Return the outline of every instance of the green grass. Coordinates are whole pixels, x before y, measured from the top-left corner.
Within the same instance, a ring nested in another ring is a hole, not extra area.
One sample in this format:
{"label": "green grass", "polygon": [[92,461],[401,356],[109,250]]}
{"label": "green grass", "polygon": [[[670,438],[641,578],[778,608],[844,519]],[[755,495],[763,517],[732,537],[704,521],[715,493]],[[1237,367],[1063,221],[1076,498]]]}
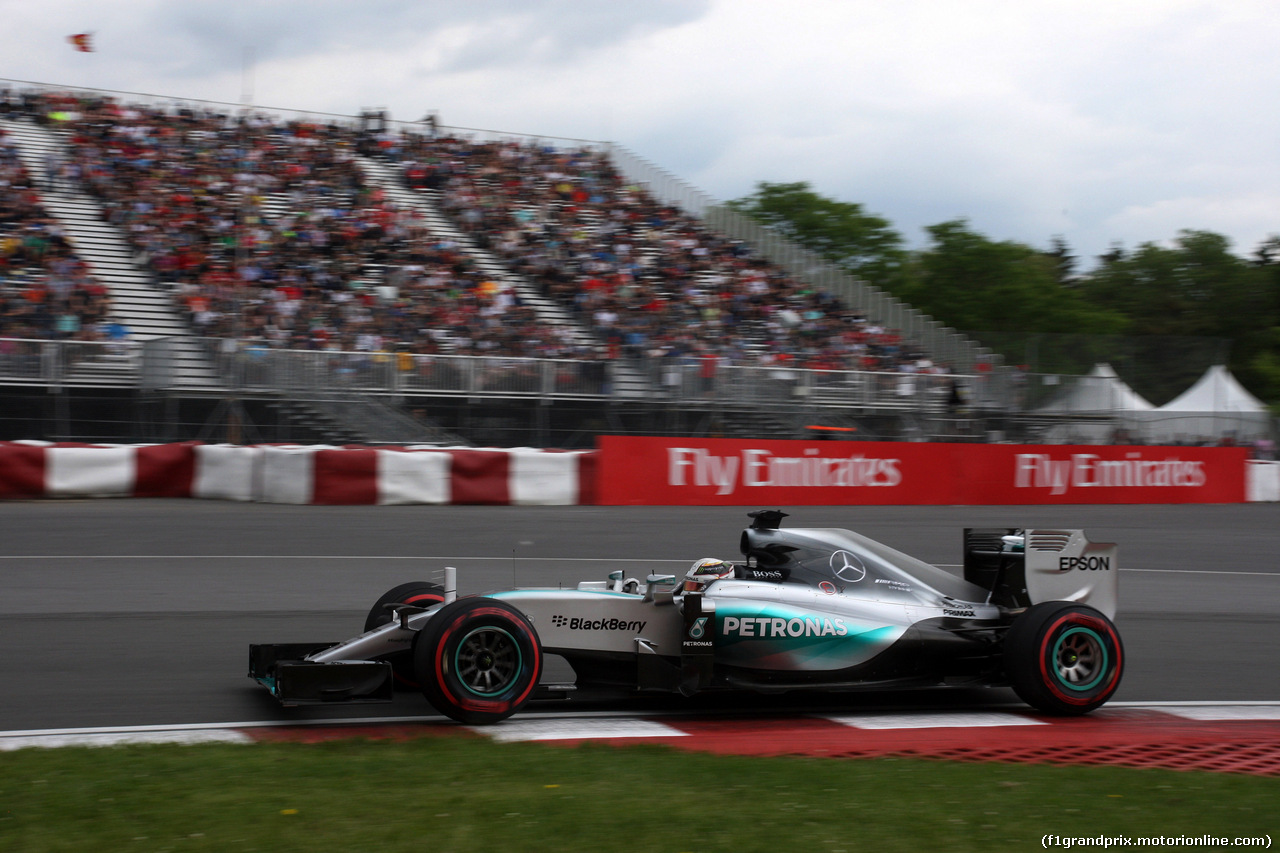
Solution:
{"label": "green grass", "polygon": [[1259,835],[1280,830],[1280,780],[1205,773],[1136,769],[947,763],[916,760],[760,759],[691,754],[660,747],[552,746],[454,738],[428,738],[406,742],[341,741],[317,745],[283,744],[34,749],[0,754],[0,850],[27,853],[43,851],[460,851],[763,851],[1028,850],[1040,847],[1041,836]]}

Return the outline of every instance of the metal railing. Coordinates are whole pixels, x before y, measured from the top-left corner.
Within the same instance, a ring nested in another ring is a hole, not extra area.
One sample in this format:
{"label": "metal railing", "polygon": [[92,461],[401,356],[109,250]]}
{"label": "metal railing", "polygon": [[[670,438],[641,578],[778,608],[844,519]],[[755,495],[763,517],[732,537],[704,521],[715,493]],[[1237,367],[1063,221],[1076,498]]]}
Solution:
{"label": "metal railing", "polygon": [[142,346],[135,342],[24,339],[0,336],[0,379],[12,382],[52,385],[77,384],[90,385],[131,383],[137,380]]}
{"label": "metal railing", "polygon": [[[764,408],[844,408],[940,412],[951,406],[958,406],[966,400],[974,377],[939,374],[795,369],[787,367],[728,365],[718,367],[713,376],[706,376],[698,364],[658,362],[647,365],[648,378],[659,399],[683,401],[699,400]],[[953,397],[953,386],[960,396]]]}
{"label": "metal railing", "polygon": [[[206,338],[206,346],[228,386],[245,391],[275,392],[318,399],[354,393],[389,395],[453,395],[473,397],[551,398],[612,398],[615,394],[614,362],[606,361],[396,353],[281,350],[253,344],[227,347],[224,340]],[[720,364],[711,375],[693,359],[658,359],[634,363],[649,386],[648,400],[677,403],[714,402],[738,406],[783,407],[805,406],[895,410],[940,411],[957,404],[957,395],[965,402],[978,402],[979,377],[969,375],[804,369]]]}
{"label": "metal railing", "polygon": [[145,391],[164,390],[172,387],[177,374],[175,358],[177,351],[176,340],[171,337],[161,337],[144,342],[141,347],[139,386]]}
{"label": "metal railing", "polygon": [[691,216],[706,219],[708,212],[721,205],[714,198],[683,180],[665,171],[656,165],[619,144],[610,143],[607,149],[613,164],[620,174],[633,183],[640,185],[653,197],[664,204],[675,206]]}
{"label": "metal railing", "polygon": [[610,395],[608,362],[593,361],[448,355],[427,355],[396,352],[357,352],[282,350],[253,344],[227,347],[225,339],[206,339],[206,345],[221,377],[232,388],[248,391],[269,391],[322,398],[327,395],[357,392],[395,395],[434,394],[500,397],[604,397]]}
{"label": "metal railing", "polygon": [[[275,349],[255,343],[207,337],[201,341],[226,390],[283,394],[299,399],[351,399],[351,395],[408,396],[450,395],[483,398],[612,398],[616,396],[615,361],[416,354],[403,352],[325,351]],[[632,363],[647,385],[646,399],[668,403],[714,403],[738,406],[792,408],[797,406],[938,412],[960,404],[999,408],[1014,400],[997,378],[979,375],[800,369],[791,367],[720,364],[712,372],[695,359],[662,358]],[[110,378],[105,384],[135,384],[144,390],[171,391],[179,386],[173,360],[174,340],[163,338],[140,343],[111,343],[0,338],[0,381],[40,384],[95,384],[94,379]]]}

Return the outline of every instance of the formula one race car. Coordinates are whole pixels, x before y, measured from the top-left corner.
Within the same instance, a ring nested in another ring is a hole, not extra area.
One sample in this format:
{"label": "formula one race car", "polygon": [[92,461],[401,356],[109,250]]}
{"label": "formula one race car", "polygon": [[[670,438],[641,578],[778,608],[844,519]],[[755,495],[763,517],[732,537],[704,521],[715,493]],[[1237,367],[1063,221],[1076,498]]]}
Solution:
{"label": "formula one race car", "polygon": [[[516,589],[457,598],[453,570],[446,569],[445,586],[416,581],[393,588],[374,603],[362,635],[338,644],[251,645],[249,674],[286,705],[390,700],[396,684],[417,686],[438,711],[467,724],[495,723],[519,711],[530,699],[596,689],[673,692],[687,696],[706,691],[844,691],[932,685],[1009,686],[1027,703],[1048,714],[1079,715],[1099,707],[1116,692],[1125,663],[1122,642],[1113,624],[1118,588],[1117,546],[1090,542],[1080,529],[966,529],[963,579],[845,529],[780,529],[783,511],[750,512],[752,523],[740,536],[744,564],[700,559],[684,578],[650,574],[643,583],[613,571],[607,581],[584,581],[575,588]],[[546,654],[564,657],[576,675],[573,684],[540,684]]]}

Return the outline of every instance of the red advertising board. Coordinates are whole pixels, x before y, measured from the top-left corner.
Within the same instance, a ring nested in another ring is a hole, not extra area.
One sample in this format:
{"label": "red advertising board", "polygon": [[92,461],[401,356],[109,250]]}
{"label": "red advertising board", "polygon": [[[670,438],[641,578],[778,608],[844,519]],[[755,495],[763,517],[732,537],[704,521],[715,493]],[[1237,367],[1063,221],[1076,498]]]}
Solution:
{"label": "red advertising board", "polygon": [[701,439],[604,436],[598,440],[599,456],[598,502],[603,505],[1012,505],[1038,504],[1229,503],[1245,501],[1245,448],[1152,446],[930,444],[922,443]]}

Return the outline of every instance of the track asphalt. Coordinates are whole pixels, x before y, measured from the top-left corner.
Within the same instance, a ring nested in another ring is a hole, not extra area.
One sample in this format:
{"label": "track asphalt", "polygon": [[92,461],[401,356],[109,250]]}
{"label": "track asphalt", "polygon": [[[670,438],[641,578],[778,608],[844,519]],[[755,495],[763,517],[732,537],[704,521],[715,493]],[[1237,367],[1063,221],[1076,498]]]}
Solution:
{"label": "track asphalt", "polygon": [[341,639],[357,631],[371,602],[386,588],[458,565],[460,593],[600,579],[608,570],[681,572],[697,556],[734,557],[745,508],[289,507],[172,500],[9,502],[1,515],[0,681],[12,687],[0,710],[0,749],[94,743],[225,741],[240,742],[282,738],[463,736],[560,742],[657,740],[674,748],[775,755],[924,755],[963,760],[1080,761],[1209,769],[1276,775],[1280,752],[1280,682],[1275,678],[1274,651],[1280,625],[1280,530],[1273,505],[1090,507],[812,507],[792,509],[795,526],[847,526],[937,565],[955,567],[964,526],[1039,525],[1087,528],[1093,540],[1120,542],[1122,581],[1119,624],[1131,662],[1115,701],[1086,718],[1064,720],[1041,717],[1012,702],[1012,695],[850,699],[782,709],[766,703],[691,709],[676,704],[591,706],[586,710],[532,709],[496,727],[474,730],[431,716],[419,696],[400,696],[390,705],[282,710],[244,676],[248,643]]}

